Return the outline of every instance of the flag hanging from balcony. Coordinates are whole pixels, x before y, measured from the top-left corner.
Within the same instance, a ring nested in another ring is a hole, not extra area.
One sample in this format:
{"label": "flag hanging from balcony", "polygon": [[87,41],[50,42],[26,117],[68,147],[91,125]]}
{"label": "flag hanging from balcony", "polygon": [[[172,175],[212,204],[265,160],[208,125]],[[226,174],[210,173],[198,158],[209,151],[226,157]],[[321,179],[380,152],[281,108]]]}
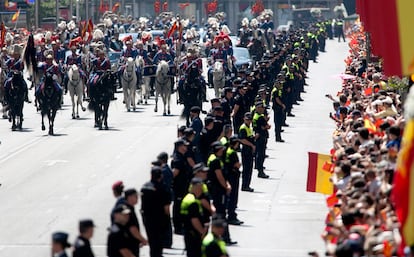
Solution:
{"label": "flag hanging from balcony", "polygon": [[5,3],[5,8],[10,11],[17,10],[17,3],[8,1],[9,0],[5,0],[4,5]]}
{"label": "flag hanging from balcony", "polygon": [[381,56],[384,60],[384,71],[386,75],[410,75],[414,73],[414,43],[414,35],[412,32],[412,24],[414,24],[414,15],[411,14],[414,7],[414,1],[410,0],[357,0],[357,8],[366,31],[370,33],[371,37],[372,52],[376,55]]}
{"label": "flag hanging from balcony", "polygon": [[31,5],[35,4],[35,0],[26,0],[26,3]]}

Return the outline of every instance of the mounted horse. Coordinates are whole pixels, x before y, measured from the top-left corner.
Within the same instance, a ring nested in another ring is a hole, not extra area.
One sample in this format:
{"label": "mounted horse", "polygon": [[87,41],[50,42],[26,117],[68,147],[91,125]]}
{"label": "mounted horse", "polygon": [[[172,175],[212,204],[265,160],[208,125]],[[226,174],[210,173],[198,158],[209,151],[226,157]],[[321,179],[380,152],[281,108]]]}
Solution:
{"label": "mounted horse", "polygon": [[135,100],[135,96],[137,81],[136,68],[136,64],[133,58],[129,57],[126,62],[124,70],[122,73],[121,78],[121,82],[123,90],[124,98],[125,105],[128,112],[130,111],[132,106],[133,111],[135,111],[136,107]]}
{"label": "mounted horse", "polygon": [[115,83],[117,78],[115,73],[112,73],[109,69],[102,74],[94,84],[90,85],[90,89],[89,94],[91,99],[88,106],[89,109],[94,111],[95,115],[95,127],[97,127],[101,130],[104,124],[106,131],[108,128],[108,124],[107,122],[109,105],[113,94],[112,89],[113,84]]}
{"label": "mounted horse", "polygon": [[36,91],[36,99],[38,100],[42,118],[42,125],[41,129],[44,131],[46,128],[44,124],[44,116],[47,116],[48,120],[49,128],[48,134],[53,136],[54,132],[54,121],[56,116],[57,110],[61,108],[62,94],[62,90],[58,84],[54,80],[52,74],[46,73],[43,83],[39,87]]}
{"label": "mounted horse", "polygon": [[[72,119],[80,118],[79,117],[79,105],[84,112],[86,109],[82,104],[84,92],[84,82],[81,76],[78,66],[76,64],[72,64],[74,65],[71,65],[68,71],[68,85],[67,85],[69,93],[71,98],[72,104]],[[75,94],[76,96],[76,103],[75,100]],[[76,108],[76,114],[75,111],[75,106]]]}
{"label": "mounted horse", "polygon": [[[169,116],[170,114],[171,86],[171,75],[170,77],[168,73],[169,71],[169,64],[165,61],[160,61],[160,62],[157,67],[155,81],[155,88],[156,92],[155,101],[156,103],[154,111],[157,112],[158,110],[158,95],[161,95],[164,107],[163,111],[163,115],[166,116],[168,112]],[[167,113],[166,110],[166,105],[168,105],[168,111]]]}
{"label": "mounted horse", "polygon": [[184,109],[182,115],[186,120],[187,124],[189,124],[189,119],[190,111],[191,107],[196,106],[202,108],[203,96],[203,89],[204,85],[202,85],[202,81],[200,80],[199,69],[194,65],[192,65],[188,68],[190,69],[184,83],[182,94],[183,99],[182,100],[184,105]]}
{"label": "mounted horse", "polygon": [[5,92],[4,97],[7,107],[9,111],[9,121],[12,122],[12,129],[14,132],[17,128],[21,130],[23,121],[23,111],[24,101],[27,96],[27,87],[24,81],[22,73],[18,71],[13,71],[11,79],[9,79],[5,82],[4,91]]}
{"label": "mounted horse", "polygon": [[139,92],[140,98],[138,102],[138,103],[143,103],[147,104],[148,100],[150,97],[150,87],[151,77],[146,74],[145,73],[146,65],[145,67],[145,62],[142,56],[139,56],[136,60],[136,62],[142,75],[142,79],[141,84],[138,90]]}
{"label": "mounted horse", "polygon": [[223,65],[223,63],[219,61],[216,61],[214,64],[212,74],[213,72],[213,83],[215,95],[216,98],[220,97],[220,91],[225,85],[226,79],[225,81],[226,76]]}

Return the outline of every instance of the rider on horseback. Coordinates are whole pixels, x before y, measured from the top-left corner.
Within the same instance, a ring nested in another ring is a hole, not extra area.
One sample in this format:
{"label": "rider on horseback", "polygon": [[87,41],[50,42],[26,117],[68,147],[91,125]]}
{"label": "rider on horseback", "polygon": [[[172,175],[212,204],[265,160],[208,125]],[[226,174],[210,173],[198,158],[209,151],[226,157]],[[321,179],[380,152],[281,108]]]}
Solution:
{"label": "rider on horseback", "polygon": [[[88,83],[90,87],[94,86],[102,75],[103,74],[107,71],[111,69],[111,67],[110,60],[105,56],[105,52],[101,49],[98,49],[97,52],[98,57],[92,60],[93,70],[94,70],[91,74],[89,78]],[[114,97],[115,89],[114,87],[112,94],[112,99],[110,100],[116,100],[115,95]]]}
{"label": "rider on horseback", "polygon": [[[119,63],[120,65],[118,69],[118,77],[120,82],[122,80],[120,79],[125,69],[126,65],[126,60],[130,57],[134,59],[138,56],[138,52],[136,48],[132,45],[132,41],[131,40],[127,40],[129,41],[126,41],[126,49],[121,51],[121,57]],[[140,77],[139,75],[138,66],[135,71],[138,79]]]}
{"label": "rider on horseback", "polygon": [[27,84],[23,77],[24,63],[21,57],[21,53],[22,49],[19,45],[14,45],[13,47],[13,51],[12,55],[5,63],[5,64],[7,68],[7,79],[5,82],[5,89],[6,89],[12,85],[12,78],[14,73],[19,73],[20,78],[23,86],[23,90],[26,92],[25,96],[25,100],[26,102],[30,102],[28,99],[28,89]]}
{"label": "rider on horseback", "polygon": [[[168,48],[166,43],[164,42],[162,42],[160,49],[154,57],[153,59],[153,63],[154,65],[158,65],[160,61],[164,60],[164,61],[168,62],[169,66],[174,65],[174,58],[171,53],[167,51]],[[174,79],[172,76],[171,81],[171,93],[175,92],[174,91],[174,82],[173,84]]]}
{"label": "rider on horseback", "polygon": [[[227,71],[227,53],[224,47],[224,43],[222,39],[215,39],[216,43],[216,47],[211,49],[209,55],[211,59],[211,64],[215,64],[213,63],[220,60],[223,64],[223,68]],[[212,67],[211,65],[208,71],[208,81],[210,86],[212,86],[213,85],[212,78],[213,80]]]}
{"label": "rider on horseback", "polygon": [[[187,54],[186,60],[180,64],[179,69],[182,73],[178,85],[179,103],[183,103],[184,84],[188,79],[192,79],[199,80],[195,82],[199,85],[205,85],[204,80],[202,76],[202,61],[196,54],[196,53],[189,51]],[[201,88],[204,93],[204,98],[205,96],[205,87],[202,86]]]}
{"label": "rider on horseback", "polygon": [[43,93],[45,85],[45,76],[50,75],[52,76],[53,80],[53,84],[56,91],[60,94],[62,93],[62,88],[57,81],[58,77],[61,76],[62,72],[60,68],[54,61],[52,54],[48,54],[46,57],[46,62],[40,64],[39,66],[39,70],[41,70],[44,72],[44,76],[40,85],[37,89],[35,94],[36,96],[40,93]]}
{"label": "rider on horseback", "polygon": [[[73,45],[70,47],[71,51],[71,55],[70,55],[66,58],[65,65],[66,70],[68,70],[71,65],[76,64],[78,67],[79,72],[82,79],[86,78],[86,74],[85,73],[82,69],[82,61],[81,56],[76,52],[77,50],[77,46],[75,45]],[[66,71],[63,82],[65,90],[65,95],[67,92],[67,85],[69,80],[67,72]]]}

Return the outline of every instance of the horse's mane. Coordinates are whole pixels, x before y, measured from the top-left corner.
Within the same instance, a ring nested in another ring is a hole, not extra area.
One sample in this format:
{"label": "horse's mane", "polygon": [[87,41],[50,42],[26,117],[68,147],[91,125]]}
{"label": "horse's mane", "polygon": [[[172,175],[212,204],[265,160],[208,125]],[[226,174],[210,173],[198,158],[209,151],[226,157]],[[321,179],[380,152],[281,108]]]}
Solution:
{"label": "horse's mane", "polygon": [[79,71],[78,66],[76,64],[72,64],[69,69],[68,72],[68,77],[70,80],[73,76],[74,72],[75,72]]}

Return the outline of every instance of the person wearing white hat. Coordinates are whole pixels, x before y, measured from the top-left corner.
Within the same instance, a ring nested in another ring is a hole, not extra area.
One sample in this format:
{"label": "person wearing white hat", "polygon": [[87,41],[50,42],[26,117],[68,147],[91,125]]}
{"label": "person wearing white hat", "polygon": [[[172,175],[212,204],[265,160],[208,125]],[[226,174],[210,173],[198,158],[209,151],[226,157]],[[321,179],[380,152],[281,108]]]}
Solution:
{"label": "person wearing white hat", "polygon": [[28,88],[26,82],[23,77],[24,63],[21,57],[22,47],[19,45],[15,44],[14,46],[13,44],[13,50],[11,58],[8,59],[5,64],[6,65],[8,74],[7,75],[8,78],[5,82],[5,90],[6,88],[11,87],[13,76],[18,76],[18,77],[21,82],[23,86],[23,90],[26,92],[25,97],[25,101],[29,103],[31,103],[30,102],[28,98]]}

